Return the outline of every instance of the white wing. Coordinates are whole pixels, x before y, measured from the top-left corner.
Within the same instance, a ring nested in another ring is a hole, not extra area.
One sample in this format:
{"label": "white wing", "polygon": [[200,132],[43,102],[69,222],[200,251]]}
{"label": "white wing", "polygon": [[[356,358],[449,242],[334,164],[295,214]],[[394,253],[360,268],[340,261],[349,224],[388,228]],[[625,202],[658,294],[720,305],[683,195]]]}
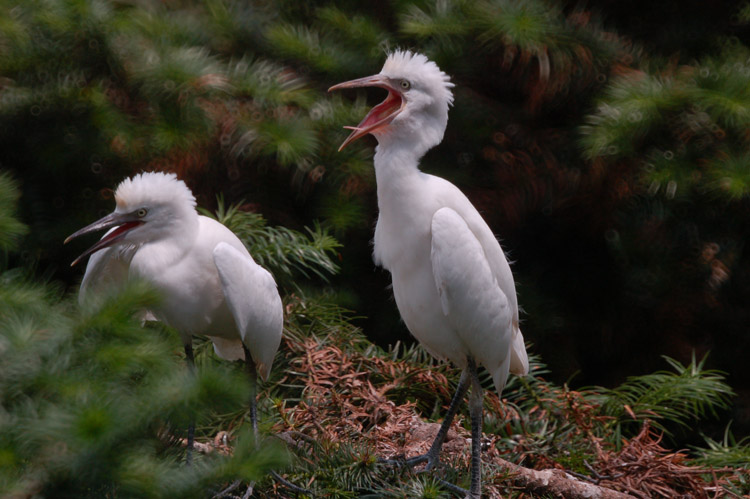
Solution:
{"label": "white wing", "polygon": [[274,280],[270,273],[254,262],[250,254],[244,254],[226,243],[220,242],[213,251],[214,261],[218,270],[225,298],[232,313],[243,340],[258,367],[261,378],[265,380],[268,377],[275,354],[280,344],[283,325],[283,306]]}
{"label": "white wing", "polygon": [[529,369],[528,356],[525,348],[524,339],[519,326],[519,312],[514,280],[509,264],[501,247],[492,231],[476,209],[457,187],[441,178],[432,176],[432,181],[441,184],[436,188],[446,192],[446,198],[450,200],[452,206],[464,220],[480,244],[489,267],[496,280],[497,284],[505,295],[513,314],[513,335],[510,365],[510,372],[521,375],[527,374]]}
{"label": "white wing", "polygon": [[507,296],[500,287],[491,269],[482,246],[465,221],[457,212],[449,208],[440,208],[432,218],[432,234],[431,257],[435,282],[446,319],[473,357],[491,373],[499,394],[507,381],[513,346],[513,310]]}
{"label": "white wing", "polygon": [[529,363],[523,336],[520,330],[518,306],[514,280],[507,259],[494,235],[482,218],[485,231],[473,231],[478,238],[499,288],[507,295],[513,314],[513,338],[511,351],[510,372],[519,375],[529,374]]}

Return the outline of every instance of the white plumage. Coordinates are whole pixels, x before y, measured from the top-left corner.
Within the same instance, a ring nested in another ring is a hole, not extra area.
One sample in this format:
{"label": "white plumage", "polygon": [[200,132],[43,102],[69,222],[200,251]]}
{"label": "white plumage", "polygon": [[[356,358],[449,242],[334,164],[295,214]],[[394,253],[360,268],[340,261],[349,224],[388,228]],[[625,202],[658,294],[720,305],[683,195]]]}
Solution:
{"label": "white plumage", "polygon": [[[395,299],[401,315],[409,330],[430,353],[468,370],[476,362],[491,372],[498,394],[502,391],[509,373],[527,374],[529,365],[522,334],[519,328],[519,316],[515,285],[508,262],[496,238],[476,209],[458,188],[444,179],[421,172],[418,168],[420,157],[442,140],[453,98],[449,77],[423,55],[399,50],[389,56],[379,74],[336,85],[330,89],[375,86],[388,90],[386,101],[373,108],[357,127],[346,127],[353,130],[341,147],[369,133],[375,136],[378,142],[374,158],[379,212],[374,238],[374,261],[391,272]],[[412,464],[426,460],[431,468],[436,461],[442,440],[439,435],[425,459],[415,458]],[[479,496],[478,459],[478,454],[472,462],[472,496]],[[466,374],[456,395],[459,400],[466,391]],[[477,378],[472,397],[480,391]],[[446,421],[448,426],[453,415],[450,411]],[[478,403],[474,400],[471,408],[476,409]]]}
{"label": "white plumage", "polygon": [[[71,235],[67,240],[95,231],[110,229],[101,239],[73,262],[91,254],[78,296],[80,301],[107,288],[123,286],[130,278],[148,281],[161,295],[161,304],[144,313],[144,318],[159,320],[179,331],[189,362],[192,367],[192,335],[201,334],[209,337],[218,356],[228,360],[245,359],[255,374],[255,365],[262,379],[267,379],[281,339],[283,323],[283,309],[273,276],[256,263],[240,240],[221,223],[197,213],[195,198],[186,185],[173,174],[143,173],[123,181],[115,191],[116,208],[114,212]],[[255,427],[255,398],[253,392],[251,416]],[[192,427],[188,439],[189,449],[192,444]]]}
{"label": "white plumage", "polygon": [[92,253],[82,283],[79,300],[104,286],[117,286],[132,278],[144,279],[160,291],[163,301],[159,307],[149,311],[152,316],[178,330],[185,345],[191,345],[194,333],[211,337],[217,355],[227,360],[245,359],[243,344],[249,350],[262,378],[267,379],[275,353],[280,343],[283,321],[283,309],[274,279],[269,272],[256,264],[240,240],[227,228],[213,219],[197,214],[194,195],[176,175],[149,171],[125,180],[115,190],[116,209],[112,214],[72,235],[68,240],[92,231],[113,227],[99,242],[82,256]]}

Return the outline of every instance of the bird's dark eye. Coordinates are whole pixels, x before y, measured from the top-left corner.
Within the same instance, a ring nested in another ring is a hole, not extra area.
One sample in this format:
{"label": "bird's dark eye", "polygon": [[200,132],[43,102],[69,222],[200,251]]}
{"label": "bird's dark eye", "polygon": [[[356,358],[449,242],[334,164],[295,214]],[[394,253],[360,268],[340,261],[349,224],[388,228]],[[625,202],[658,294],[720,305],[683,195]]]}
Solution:
{"label": "bird's dark eye", "polygon": [[143,217],[148,213],[148,210],[145,208],[141,208],[136,212],[137,216],[142,218]]}
{"label": "bird's dark eye", "polygon": [[401,80],[400,85],[403,90],[409,90],[411,86],[411,83],[407,80]]}

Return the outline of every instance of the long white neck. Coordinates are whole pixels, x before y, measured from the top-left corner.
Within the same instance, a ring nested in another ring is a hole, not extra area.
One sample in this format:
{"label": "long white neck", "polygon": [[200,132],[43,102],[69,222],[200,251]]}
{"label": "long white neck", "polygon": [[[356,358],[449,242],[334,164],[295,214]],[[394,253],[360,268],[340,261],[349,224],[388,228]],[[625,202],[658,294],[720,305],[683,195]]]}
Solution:
{"label": "long white neck", "polygon": [[[377,252],[378,242],[383,247],[383,239],[378,237],[378,226],[382,237],[383,226],[394,223],[396,227],[403,226],[404,217],[410,218],[419,217],[430,211],[435,201],[428,187],[429,175],[422,173],[419,169],[419,161],[428,150],[440,143],[447,125],[447,104],[414,110],[408,107],[397,116],[390,125],[374,133],[378,143],[374,157],[379,213],[375,242]],[[385,256],[381,261],[392,260]]]}
{"label": "long white neck", "polygon": [[381,211],[394,197],[407,196],[410,189],[414,189],[414,181],[422,174],[418,167],[421,155],[404,141],[390,141],[383,144],[379,142],[375,152],[374,161],[379,207]]}
{"label": "long white neck", "polygon": [[447,125],[448,118],[447,105],[441,106],[436,104],[427,108],[416,110],[406,109],[387,127],[373,132],[379,144],[378,150],[387,150],[389,154],[410,155],[417,161],[429,150],[437,145],[442,141]]}

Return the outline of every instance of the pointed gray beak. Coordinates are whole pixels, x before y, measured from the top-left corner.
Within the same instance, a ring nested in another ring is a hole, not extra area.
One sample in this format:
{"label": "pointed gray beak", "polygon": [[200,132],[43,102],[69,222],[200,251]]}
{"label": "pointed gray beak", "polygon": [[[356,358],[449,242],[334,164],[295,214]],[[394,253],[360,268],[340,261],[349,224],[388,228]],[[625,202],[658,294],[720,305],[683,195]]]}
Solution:
{"label": "pointed gray beak", "polygon": [[127,232],[145,223],[132,214],[122,214],[114,212],[77,231],[66,238],[63,244],[66,244],[73,239],[86,234],[106,229],[117,228],[109,232],[96,243],[75,259],[70,265],[74,267],[80,260],[93,253],[101,249],[112,245],[123,238]]}

